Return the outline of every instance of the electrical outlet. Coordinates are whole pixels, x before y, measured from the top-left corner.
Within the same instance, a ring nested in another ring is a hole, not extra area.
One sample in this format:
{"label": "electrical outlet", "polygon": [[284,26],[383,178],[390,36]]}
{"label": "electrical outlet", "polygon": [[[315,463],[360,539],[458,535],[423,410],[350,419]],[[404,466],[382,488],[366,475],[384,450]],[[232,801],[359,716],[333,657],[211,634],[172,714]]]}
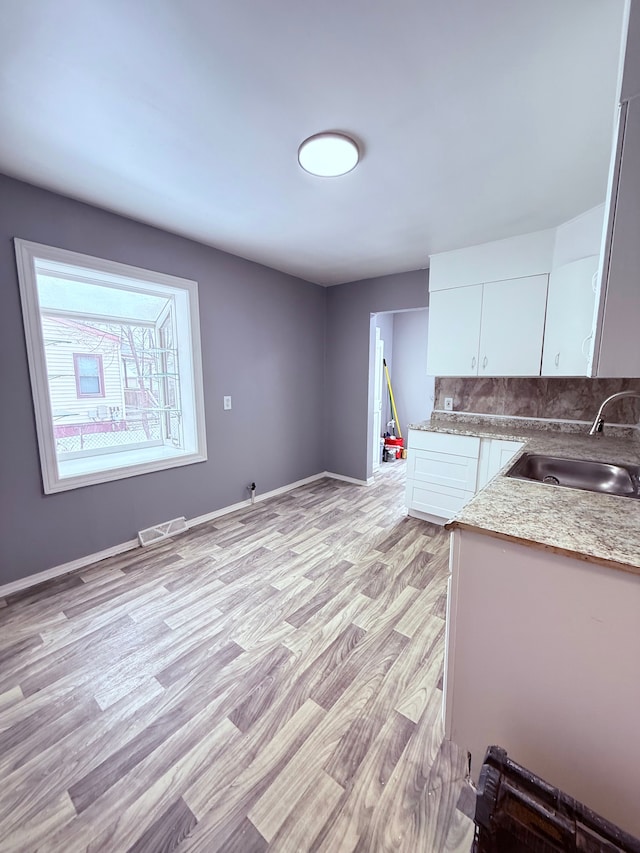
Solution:
{"label": "electrical outlet", "polygon": [[447,396],[444,400],[444,409],[447,411],[452,411],[453,409],[453,398]]}
{"label": "electrical outlet", "polygon": [[231,410],[232,407],[231,396],[224,396],[223,401],[223,406],[224,410]]}

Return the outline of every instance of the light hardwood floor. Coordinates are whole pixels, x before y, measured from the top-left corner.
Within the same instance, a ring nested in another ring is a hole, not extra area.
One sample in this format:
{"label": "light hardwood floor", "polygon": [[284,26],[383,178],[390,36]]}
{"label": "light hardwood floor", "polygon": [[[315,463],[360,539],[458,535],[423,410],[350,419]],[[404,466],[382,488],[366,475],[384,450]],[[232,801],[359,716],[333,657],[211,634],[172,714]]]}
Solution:
{"label": "light hardwood floor", "polygon": [[404,507],[404,462],[383,465],[373,487],[361,487],[326,479],[196,528],[169,543],[112,559],[0,601],[0,851],[219,851],[243,853],[311,851],[338,853],[469,851],[473,837],[472,794],[465,782],[466,757],[442,737],[441,710],[448,541],[440,528],[407,517]]}

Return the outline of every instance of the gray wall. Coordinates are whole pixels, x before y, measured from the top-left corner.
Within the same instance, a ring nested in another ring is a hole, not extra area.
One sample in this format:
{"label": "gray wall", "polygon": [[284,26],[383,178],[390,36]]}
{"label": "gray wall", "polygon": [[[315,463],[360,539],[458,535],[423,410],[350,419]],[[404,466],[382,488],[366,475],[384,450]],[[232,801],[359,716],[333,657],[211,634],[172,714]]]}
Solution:
{"label": "gray wall", "polygon": [[368,370],[375,346],[375,326],[371,322],[371,313],[428,307],[428,271],[421,270],[360,281],[329,288],[327,292],[327,330],[325,427],[327,439],[327,446],[331,446],[331,457],[327,467],[333,472],[364,480],[372,474],[372,440],[371,409],[373,394],[373,371]]}
{"label": "gray wall", "polygon": [[[40,189],[0,176],[0,285],[3,297],[0,325],[0,583],[4,583],[107,548],[135,537],[137,529],[181,515],[191,518],[248,498],[247,484],[255,480],[259,494],[325,470],[323,419],[326,293],[325,289],[174,235]],[[192,279],[199,281],[199,295],[209,461],[47,496],[43,495],[12,237],[22,238]],[[226,393],[233,396],[233,410],[224,413],[221,400]],[[362,343],[366,362],[368,313]]]}
{"label": "gray wall", "polygon": [[393,359],[394,366],[392,380],[395,400],[403,436],[407,437],[407,424],[421,421],[429,418],[433,407],[435,378],[427,374],[428,309],[416,311],[398,312],[394,314]]}

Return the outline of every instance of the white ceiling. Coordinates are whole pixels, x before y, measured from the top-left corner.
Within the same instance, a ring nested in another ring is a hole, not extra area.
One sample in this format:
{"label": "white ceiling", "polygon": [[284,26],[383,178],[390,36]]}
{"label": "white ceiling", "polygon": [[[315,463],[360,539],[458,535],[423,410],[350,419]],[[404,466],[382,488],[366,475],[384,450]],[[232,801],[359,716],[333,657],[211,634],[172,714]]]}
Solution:
{"label": "white ceiling", "polygon": [[[556,225],[604,200],[611,142],[623,0],[226,0],[1,0],[0,13],[0,171],[193,238],[318,283],[331,284],[428,266],[428,254]],[[295,154],[303,138],[328,128],[353,134],[365,150],[360,166],[342,178],[315,178],[300,170]]]}

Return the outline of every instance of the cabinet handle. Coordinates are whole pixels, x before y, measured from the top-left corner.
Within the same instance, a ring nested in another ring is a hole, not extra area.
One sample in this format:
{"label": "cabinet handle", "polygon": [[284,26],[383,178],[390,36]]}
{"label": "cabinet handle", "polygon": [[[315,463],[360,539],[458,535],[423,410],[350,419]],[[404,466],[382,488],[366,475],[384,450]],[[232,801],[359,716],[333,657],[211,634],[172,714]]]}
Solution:
{"label": "cabinet handle", "polygon": [[559,352],[558,352],[555,358],[555,366],[557,367],[559,366],[560,354]]}
{"label": "cabinet handle", "polygon": [[[593,337],[593,333],[591,333],[585,337],[582,343],[582,347],[581,348],[583,357],[588,360],[589,358],[589,349],[590,343]],[[586,351],[584,350],[586,346]]]}
{"label": "cabinet handle", "polygon": [[476,357],[474,356],[472,357],[471,368],[474,369],[476,365]]}
{"label": "cabinet handle", "polygon": [[488,359],[486,355],[485,356],[483,359],[482,365],[483,369],[485,369],[487,365],[488,361]]}

